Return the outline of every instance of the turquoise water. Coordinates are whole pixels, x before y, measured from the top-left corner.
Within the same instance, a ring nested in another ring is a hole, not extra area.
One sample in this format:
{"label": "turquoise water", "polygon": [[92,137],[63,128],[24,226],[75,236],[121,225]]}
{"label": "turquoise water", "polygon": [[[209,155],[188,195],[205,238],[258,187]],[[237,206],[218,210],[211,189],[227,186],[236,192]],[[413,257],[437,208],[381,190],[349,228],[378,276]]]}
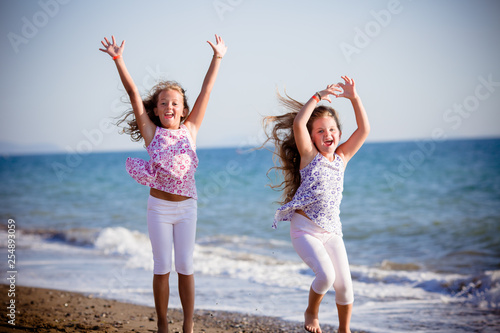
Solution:
{"label": "turquoise water", "polygon": [[[356,300],[353,321],[354,328],[378,331],[365,320],[381,323],[381,331],[397,332],[413,326],[422,327],[421,332],[431,332],[437,327],[454,332],[482,330],[499,323],[500,289],[500,139],[433,142],[373,143],[365,145],[347,167],[341,213],[344,236],[353,275]],[[148,189],[136,183],[125,171],[124,164],[128,156],[148,158],[145,152],[68,155],[8,156],[0,159],[0,221],[5,231],[8,218],[16,220],[19,243],[19,280],[22,284],[54,287],[49,282],[55,269],[69,275],[57,274],[60,288],[88,292],[97,291],[103,296],[150,304],[151,258],[145,216]],[[198,192],[198,225],[195,258],[197,281],[197,303],[200,307],[272,314],[292,320],[300,320],[312,275],[289,245],[288,224],[282,222],[277,230],[270,229],[279,194],[268,187],[267,171],[272,165],[272,154],[266,150],[198,149],[200,164],[196,176]],[[335,312],[333,306],[323,305],[324,317],[335,323]],[[6,234],[0,234],[1,249],[6,250]],[[233,288],[240,290],[240,297],[228,297]],[[131,275],[137,287],[131,288],[132,283],[122,283]],[[254,298],[273,297],[273,302],[258,301]],[[414,314],[410,322],[402,308]],[[434,314],[428,314],[430,303],[436,310]]]}

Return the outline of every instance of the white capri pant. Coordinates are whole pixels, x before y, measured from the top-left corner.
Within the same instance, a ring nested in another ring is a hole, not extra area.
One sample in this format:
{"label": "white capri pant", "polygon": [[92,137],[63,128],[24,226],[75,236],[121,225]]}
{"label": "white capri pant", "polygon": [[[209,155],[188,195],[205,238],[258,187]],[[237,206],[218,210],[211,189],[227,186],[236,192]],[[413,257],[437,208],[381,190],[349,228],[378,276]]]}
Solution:
{"label": "white capri pant", "polygon": [[352,282],[346,250],[342,237],[326,231],[307,218],[297,213],[292,216],[290,232],[293,247],[304,262],[313,270],[315,277],[311,286],[314,292],[318,294],[325,294],[333,284],[335,292],[336,303],[340,305],[345,305],[353,303],[354,299]]}
{"label": "white capri pant", "polygon": [[193,262],[193,256],[196,232],[197,212],[197,201],[192,199],[176,202],[164,200],[149,195],[147,211],[147,217],[149,236],[151,241],[154,264],[154,275],[163,275],[169,273],[172,267],[172,244],[174,248],[175,260],[175,268],[176,272],[184,275],[190,275],[194,273]]}

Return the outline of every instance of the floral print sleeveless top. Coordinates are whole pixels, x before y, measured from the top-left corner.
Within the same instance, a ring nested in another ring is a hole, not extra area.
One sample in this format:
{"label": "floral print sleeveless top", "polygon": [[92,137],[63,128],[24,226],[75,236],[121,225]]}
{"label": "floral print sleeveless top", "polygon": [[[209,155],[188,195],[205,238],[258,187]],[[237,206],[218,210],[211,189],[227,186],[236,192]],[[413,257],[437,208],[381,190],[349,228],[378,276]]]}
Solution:
{"label": "floral print sleeveless top", "polygon": [[149,161],[137,158],[128,158],[126,161],[126,171],[139,183],[168,193],[185,196],[197,199],[197,194],[194,175],[198,164],[198,158],[196,154],[196,147],[186,126],[183,123],[178,130],[170,130],[157,126],[154,138],[146,149],[150,157]]}
{"label": "floral print sleeveless top", "polygon": [[302,210],[309,218],[312,221],[320,227],[329,232],[342,236],[342,227],[340,219],[340,205],[342,198],[344,175],[344,163],[340,156],[336,154],[332,163],[324,156],[318,153],[312,161],[300,171],[301,179],[301,183],[294,196],[291,201],[285,204],[277,210],[274,219],[273,228],[277,228],[278,221],[291,221],[293,213],[297,210]]}

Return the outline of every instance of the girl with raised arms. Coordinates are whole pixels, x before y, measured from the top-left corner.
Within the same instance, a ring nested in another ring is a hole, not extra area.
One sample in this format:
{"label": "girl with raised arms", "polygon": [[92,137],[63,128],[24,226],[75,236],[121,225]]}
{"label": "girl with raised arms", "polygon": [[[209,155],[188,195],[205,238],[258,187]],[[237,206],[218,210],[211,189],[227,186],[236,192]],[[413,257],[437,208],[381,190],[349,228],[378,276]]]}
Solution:
{"label": "girl with raised arms", "polygon": [[158,321],[158,333],[168,333],[167,313],[169,298],[169,277],[171,269],[172,245],[175,251],[175,268],[178,275],[178,286],[184,317],[183,332],[193,332],[193,321],[195,293],[193,261],[197,216],[197,195],[194,176],[198,163],[196,152],[196,137],[203,120],[212,89],[214,85],[221,62],[227,48],[221,37],[215,35],[216,43],[208,42],[214,53],[200,92],[190,113],[184,89],[177,82],[167,81],[157,84],[143,100],[125,65],[123,57],[125,41],[118,45],[113,35],[111,42],[106,38],[101,42],[103,46],[100,50],[110,55],[114,61],[124,87],[129,97],[132,108],[120,122],[126,122],[129,126],[123,130],[135,141],[144,140],[147,151],[150,157],[149,161],[129,157],[126,162],[126,169],[138,183],[151,187],[147,211],[148,230],[152,246],[154,263],[153,291]]}
{"label": "girl with raised arms", "polygon": [[[344,171],[348,162],[360,148],[369,134],[370,128],[366,112],[356,91],[354,80],[346,76],[341,76],[345,83],[331,84],[325,89],[316,93],[304,104],[290,98],[278,95],[280,103],[289,111],[285,115],[265,117],[265,127],[272,125],[272,130],[266,142],[274,141],[276,154],[281,165],[273,167],[284,174],[284,181],[280,184],[272,187],[283,189],[283,200],[275,215],[273,226],[276,229],[278,221],[291,221],[290,234],[293,247],[301,258],[313,271],[315,276],[310,289],[308,303],[305,313],[305,328],[308,332],[321,333],[318,316],[320,303],[329,289],[334,287],[339,320],[339,332],[350,332],[350,322],[354,298],[351,277],[339,214],[339,208],[342,197]],[[357,128],[346,142],[340,144],[342,134],[337,113],[333,108],[317,104],[322,100],[331,101],[330,96],[348,98],[353,107],[357,124]]]}

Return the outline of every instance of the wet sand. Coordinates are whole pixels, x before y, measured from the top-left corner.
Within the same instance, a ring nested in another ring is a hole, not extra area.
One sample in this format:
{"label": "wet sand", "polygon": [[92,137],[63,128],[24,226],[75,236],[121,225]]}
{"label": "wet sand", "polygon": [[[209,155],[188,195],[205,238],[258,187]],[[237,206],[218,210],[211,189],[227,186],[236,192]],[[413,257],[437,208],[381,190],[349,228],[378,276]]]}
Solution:
{"label": "wet sand", "polygon": [[[64,291],[27,287],[16,287],[15,298],[8,297],[8,285],[1,285],[0,292],[2,298],[3,314],[9,314],[10,310],[6,308],[10,303],[10,299],[15,299],[15,326],[7,322],[12,319],[4,315],[0,324],[0,332],[156,332],[156,314],[154,308],[99,298],[89,295]],[[195,332],[215,333],[220,332],[304,332],[303,323],[285,321],[273,317],[257,316],[228,312],[204,310],[195,310]],[[169,332],[182,332],[182,312],[177,309],[169,309]],[[323,325],[323,332],[337,332],[335,327]]]}

